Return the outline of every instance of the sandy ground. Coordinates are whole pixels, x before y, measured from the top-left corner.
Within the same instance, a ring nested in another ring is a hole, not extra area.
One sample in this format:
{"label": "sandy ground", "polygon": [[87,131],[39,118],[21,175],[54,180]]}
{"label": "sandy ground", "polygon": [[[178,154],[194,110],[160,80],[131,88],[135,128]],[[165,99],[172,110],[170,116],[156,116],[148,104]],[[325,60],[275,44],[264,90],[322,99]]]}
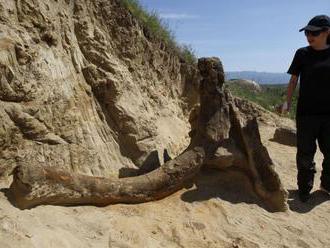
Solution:
{"label": "sandy ground", "polygon": [[295,147],[285,146],[271,141],[275,128],[271,126],[261,126],[260,131],[264,142],[269,151],[284,185],[289,193],[289,210],[284,213],[269,213],[255,195],[251,193],[251,186],[243,175],[231,171],[223,172],[212,170],[203,170],[193,187],[188,187],[167,198],[160,201],[135,205],[125,205],[119,204],[101,208],[89,206],[75,207],[40,206],[30,210],[20,210],[11,205],[5,196],[9,181],[0,181],[0,206],[0,247],[43,247],[58,247],[62,248],[71,247],[119,247],[123,248],[134,247],[199,247],[291,247],[330,247],[330,197],[317,190],[319,185],[320,167],[323,156],[318,152],[316,157],[318,172],[316,176],[315,190],[310,201],[304,205],[297,200],[296,188]]}

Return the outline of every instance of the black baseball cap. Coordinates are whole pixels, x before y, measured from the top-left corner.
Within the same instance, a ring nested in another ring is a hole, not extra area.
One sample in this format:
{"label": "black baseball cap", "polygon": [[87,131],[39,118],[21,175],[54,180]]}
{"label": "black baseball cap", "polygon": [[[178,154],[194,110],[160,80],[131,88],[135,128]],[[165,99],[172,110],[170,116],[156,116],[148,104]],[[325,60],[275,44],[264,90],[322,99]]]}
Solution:
{"label": "black baseball cap", "polygon": [[322,30],[326,28],[330,28],[330,20],[329,16],[325,15],[318,15],[314,17],[308,22],[308,25],[298,31],[300,32],[305,30],[310,31],[318,31]]}

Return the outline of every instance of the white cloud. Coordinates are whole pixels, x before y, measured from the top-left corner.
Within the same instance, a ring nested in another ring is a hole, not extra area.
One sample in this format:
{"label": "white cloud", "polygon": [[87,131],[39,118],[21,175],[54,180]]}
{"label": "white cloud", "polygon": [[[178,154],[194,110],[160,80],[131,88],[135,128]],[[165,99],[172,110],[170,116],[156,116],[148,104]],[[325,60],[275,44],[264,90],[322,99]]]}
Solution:
{"label": "white cloud", "polygon": [[199,17],[195,15],[184,14],[172,13],[160,13],[159,16],[164,19],[177,19],[175,20],[184,19],[195,19]]}

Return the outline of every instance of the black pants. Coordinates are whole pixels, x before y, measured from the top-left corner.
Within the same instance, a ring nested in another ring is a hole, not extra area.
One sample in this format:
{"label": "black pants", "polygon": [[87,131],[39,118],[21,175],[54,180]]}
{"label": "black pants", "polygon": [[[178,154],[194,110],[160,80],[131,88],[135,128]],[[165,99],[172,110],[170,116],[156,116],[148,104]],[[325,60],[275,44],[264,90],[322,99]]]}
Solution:
{"label": "black pants", "polygon": [[297,132],[297,154],[296,158],[298,173],[297,178],[297,182],[299,191],[307,193],[311,191],[313,187],[315,170],[314,156],[317,148],[316,143],[318,141],[319,148],[323,154],[324,158],[322,165],[321,186],[326,189],[330,191],[330,116],[297,116],[296,120]]}

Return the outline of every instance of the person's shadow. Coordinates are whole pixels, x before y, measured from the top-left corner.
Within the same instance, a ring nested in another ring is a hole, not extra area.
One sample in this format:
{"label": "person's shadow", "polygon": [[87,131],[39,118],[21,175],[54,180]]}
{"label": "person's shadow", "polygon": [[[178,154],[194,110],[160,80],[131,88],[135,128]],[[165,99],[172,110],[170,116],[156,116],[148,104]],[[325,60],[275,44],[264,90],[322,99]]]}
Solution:
{"label": "person's shadow", "polygon": [[319,205],[330,200],[330,195],[320,190],[315,191],[311,193],[311,197],[308,201],[304,203],[300,201],[298,193],[298,190],[288,190],[289,194],[288,203],[290,210],[295,212],[302,213],[306,213],[310,211]]}

